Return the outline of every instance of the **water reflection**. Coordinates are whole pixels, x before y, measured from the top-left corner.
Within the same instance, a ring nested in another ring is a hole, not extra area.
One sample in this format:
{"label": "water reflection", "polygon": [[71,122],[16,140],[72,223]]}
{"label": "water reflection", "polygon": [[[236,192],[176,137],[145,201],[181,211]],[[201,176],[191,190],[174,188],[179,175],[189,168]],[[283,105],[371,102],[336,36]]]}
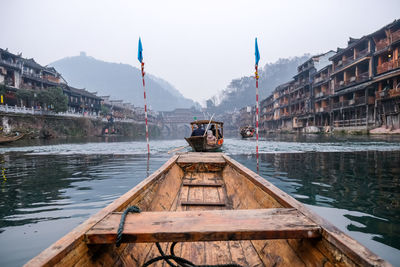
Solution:
{"label": "water reflection", "polygon": [[[290,194],[303,203],[314,206],[343,209],[348,211],[344,216],[352,222],[345,227],[350,232],[360,232],[373,235],[372,239],[376,241],[395,248],[400,249],[400,152],[396,151],[390,152],[367,151],[363,152],[341,153],[297,153],[265,154],[261,155],[260,175],[266,178],[280,188]],[[237,156],[238,161],[255,170],[255,157],[243,156]],[[374,249],[378,249],[376,244],[370,244]],[[400,254],[397,250],[397,260],[400,260]]]}
{"label": "water reflection", "polygon": [[145,178],[148,172],[153,172],[165,162],[165,158],[153,156],[150,163],[145,155],[141,155],[45,155],[35,156],[18,153],[12,153],[1,156],[6,168],[7,181],[1,183],[0,208],[0,266],[19,266],[37,254],[97,211],[113,201]]}
{"label": "water reflection", "polygon": [[[1,177],[0,190],[0,266],[20,266],[96,212],[130,189],[163,164],[170,156],[165,152],[185,144],[183,140],[153,142],[151,158],[147,157],[146,142],[122,140],[117,138],[118,142],[114,142],[102,140],[98,143],[55,143],[46,146],[18,147],[0,150],[0,160],[6,179]],[[333,223],[379,255],[395,264],[400,261],[400,145],[391,139],[359,139],[360,137],[337,141],[318,136],[306,137],[302,136],[272,137],[260,143],[261,152],[259,167],[261,175]],[[257,169],[256,156],[249,151],[256,146],[254,140],[227,139],[224,149],[228,154],[254,171]],[[344,152],[353,149],[362,152]],[[330,151],[323,153],[314,151]]]}

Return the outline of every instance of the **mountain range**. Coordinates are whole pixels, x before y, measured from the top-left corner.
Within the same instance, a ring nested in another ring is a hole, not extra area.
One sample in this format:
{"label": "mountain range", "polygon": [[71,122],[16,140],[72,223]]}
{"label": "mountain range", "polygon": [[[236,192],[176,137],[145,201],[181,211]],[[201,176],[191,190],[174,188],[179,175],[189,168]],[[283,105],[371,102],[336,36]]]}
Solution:
{"label": "mountain range", "polygon": [[[207,107],[217,112],[230,111],[246,106],[255,106],[255,81],[254,76],[245,76],[243,77],[232,80],[225,90],[221,91],[221,93],[207,100]],[[308,53],[303,55],[304,56],[280,59],[273,63],[269,63],[259,70],[259,92],[260,100],[264,99],[271,94],[274,89],[279,85],[287,82],[293,79],[293,77],[297,72],[297,67],[311,57]]]}
{"label": "mountain range", "polygon": [[[83,51],[79,56],[67,57],[48,64],[58,70],[71,87],[84,88],[90,92],[97,92],[97,96],[106,96],[110,95],[112,99],[116,100],[120,99],[141,107],[144,105],[141,71],[137,68],[127,64],[105,62],[86,55]],[[149,108],[158,111],[168,111],[179,108],[201,107],[198,103],[190,99],[186,98],[172,85],[166,81],[158,77],[146,73],[146,91],[148,104]]]}
{"label": "mountain range", "polygon": [[[143,91],[141,77],[141,71],[137,68],[127,64],[105,62],[86,55],[83,51],[79,56],[67,57],[49,64],[58,70],[68,82],[68,85],[79,88],[84,88],[91,92],[97,92],[97,96],[106,96],[110,95],[112,99],[120,99],[140,107],[144,106],[143,95]],[[233,79],[228,86],[217,95],[207,100],[207,108],[222,113],[226,111],[233,111],[245,106],[250,106],[255,104],[255,82],[253,76],[246,76]],[[146,90],[149,108],[158,111],[170,111],[176,108],[201,108],[200,104],[190,99],[186,98],[172,85],[168,82],[154,75],[146,74]],[[292,79],[297,72],[297,66],[309,59],[309,53],[302,56],[283,59],[280,59],[273,63],[269,63],[259,70],[259,83],[260,101],[272,93],[275,87]]]}

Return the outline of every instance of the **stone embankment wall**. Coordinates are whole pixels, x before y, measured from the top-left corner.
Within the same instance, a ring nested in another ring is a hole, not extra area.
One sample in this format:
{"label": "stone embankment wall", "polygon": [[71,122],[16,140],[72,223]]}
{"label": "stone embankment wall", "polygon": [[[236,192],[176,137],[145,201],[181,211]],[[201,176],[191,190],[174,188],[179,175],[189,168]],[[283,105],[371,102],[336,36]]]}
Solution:
{"label": "stone embankment wall", "polygon": [[[0,114],[0,124],[3,133],[20,132],[28,135],[33,138],[38,138],[50,137],[54,138],[63,137],[81,137],[100,136],[103,128],[108,123],[101,120],[81,117],[80,118],[42,115],[43,116],[24,114]],[[126,136],[137,137],[145,137],[145,128],[144,124],[135,122],[115,122],[114,127],[118,130],[118,134]],[[150,137],[156,138],[161,136],[160,128],[154,124],[150,124],[149,129]]]}

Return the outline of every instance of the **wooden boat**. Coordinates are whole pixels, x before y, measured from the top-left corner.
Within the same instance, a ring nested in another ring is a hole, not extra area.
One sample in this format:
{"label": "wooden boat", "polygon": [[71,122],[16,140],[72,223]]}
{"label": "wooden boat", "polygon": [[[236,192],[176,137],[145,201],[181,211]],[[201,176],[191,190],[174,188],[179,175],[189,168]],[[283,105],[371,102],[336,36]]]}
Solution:
{"label": "wooden boat", "polygon": [[[179,242],[174,247],[174,255],[184,258],[198,265],[231,264],[235,263],[244,266],[391,266],[391,265],[348,236],[263,178],[222,153],[192,153],[176,154],[159,169],[121,197],[77,227],[27,263],[26,266],[141,266],[146,262],[159,256],[159,252],[154,242],[160,242],[161,250],[170,255],[171,242]],[[141,209],[142,213],[129,213],[125,220],[121,246],[116,247],[117,231],[122,212],[134,204]],[[159,261],[150,266],[168,266],[165,262]]]}
{"label": "wooden boat", "polygon": [[223,144],[223,122],[203,120],[199,120],[191,122],[191,128],[193,133],[194,127],[194,125],[202,126],[204,130],[205,129],[211,129],[212,126],[216,127],[212,129],[214,133],[215,131],[215,136],[217,140],[216,144],[211,145],[207,143],[207,139],[206,135],[202,136],[193,136],[186,138],[185,139],[190,146],[191,146],[194,151],[199,152],[209,152],[220,151],[221,148]]}
{"label": "wooden boat", "polygon": [[10,136],[0,136],[0,145],[5,144],[11,143],[16,141],[24,137],[24,134],[18,134],[20,135]]}
{"label": "wooden boat", "polygon": [[240,133],[243,139],[244,138],[249,138],[254,136],[255,131],[254,127],[250,126],[244,126],[246,127],[241,127],[240,129]]}

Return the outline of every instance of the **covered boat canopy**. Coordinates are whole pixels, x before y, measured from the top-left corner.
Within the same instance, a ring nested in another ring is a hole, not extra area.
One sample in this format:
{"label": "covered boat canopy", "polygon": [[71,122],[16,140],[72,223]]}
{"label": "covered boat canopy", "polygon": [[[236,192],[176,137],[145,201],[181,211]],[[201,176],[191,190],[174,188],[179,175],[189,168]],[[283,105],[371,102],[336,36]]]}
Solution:
{"label": "covered boat canopy", "polygon": [[207,123],[214,124],[218,124],[222,126],[223,126],[223,122],[215,121],[212,120],[211,122],[208,120],[198,120],[194,121],[190,123],[191,125],[198,124],[209,124]]}

